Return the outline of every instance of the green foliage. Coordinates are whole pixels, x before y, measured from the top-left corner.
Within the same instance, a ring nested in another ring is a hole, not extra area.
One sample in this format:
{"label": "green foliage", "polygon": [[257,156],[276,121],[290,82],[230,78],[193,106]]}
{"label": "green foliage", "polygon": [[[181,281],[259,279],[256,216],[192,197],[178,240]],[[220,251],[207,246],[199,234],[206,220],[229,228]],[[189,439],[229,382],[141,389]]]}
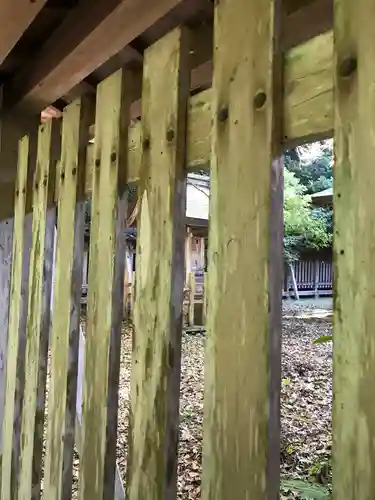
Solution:
{"label": "green foliage", "polygon": [[330,500],[331,496],[330,492],[327,487],[323,486],[324,485],[313,484],[307,481],[299,480],[281,480],[281,489],[282,493],[285,492],[290,491],[298,494],[301,500]]}
{"label": "green foliage", "polygon": [[332,237],[328,230],[326,214],[321,209],[312,210],[311,205],[311,196],[306,193],[306,189],[293,172],[285,168],[284,175],[284,248],[287,261],[297,258],[299,251],[303,248],[317,249],[326,247],[331,244]]}
{"label": "green foliage", "polygon": [[333,340],[333,336],[331,335],[324,335],[317,338],[317,339],[313,341],[313,344],[318,344],[325,343],[329,342]]}
{"label": "green foliage", "polygon": [[333,144],[330,139],[329,141],[322,141],[298,147],[285,153],[285,166],[289,171],[294,173],[296,177],[306,189],[306,194],[312,194],[332,187],[333,183],[333,173],[332,169],[333,157]]}

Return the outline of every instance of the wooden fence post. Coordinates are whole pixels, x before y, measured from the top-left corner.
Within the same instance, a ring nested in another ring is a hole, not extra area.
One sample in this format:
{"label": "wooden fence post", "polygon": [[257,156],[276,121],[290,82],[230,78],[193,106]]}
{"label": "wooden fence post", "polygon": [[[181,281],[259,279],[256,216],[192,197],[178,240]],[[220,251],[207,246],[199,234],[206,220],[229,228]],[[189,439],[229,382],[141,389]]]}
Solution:
{"label": "wooden fence post", "polygon": [[203,325],[206,325],[207,319],[208,299],[207,287],[208,285],[208,275],[206,271],[204,274],[203,293]]}
{"label": "wooden fence post", "polygon": [[129,440],[127,500],[174,500],[176,496],[177,456],[182,315],[184,268],[186,190],[185,157],[187,103],[189,92],[189,74],[188,59],[189,49],[185,29],[176,29],[157,42],[146,51],[144,61],[142,107],[142,123],[143,151],[139,192],[141,203],[139,222],[137,250],[137,296],[134,313],[135,324],[131,390],[131,416]]}
{"label": "wooden fence post", "polygon": [[335,0],[335,7],[335,136],[335,168],[334,211],[335,215],[334,246],[334,256],[335,302],[334,306],[333,417],[333,499],[338,500],[369,500],[375,498],[375,409],[374,398],[375,376],[375,309],[374,305],[375,289],[375,208],[374,200],[375,184],[374,166],[375,150],[375,59],[374,55],[375,39],[375,0],[370,0]]}
{"label": "wooden fence post", "polygon": [[248,499],[271,500],[279,499],[279,410],[282,273],[283,252],[282,245],[282,161],[272,159],[280,153],[280,104],[274,101],[282,98],[280,83],[281,74],[277,46],[279,15],[277,1],[220,0],[215,7],[214,73],[212,94],[213,124],[212,135],[208,291],[209,306],[207,323],[204,438],[202,500]]}
{"label": "wooden fence post", "polygon": [[195,273],[191,272],[190,274],[189,272],[189,278],[188,282],[189,290],[189,326],[194,326],[195,322],[195,298],[196,286]]}
{"label": "wooden fence post", "polygon": [[125,261],[125,235],[127,164],[129,114],[130,104],[130,89],[133,83],[132,75],[124,70],[119,70],[99,84],[97,94],[95,132],[95,166],[92,182],[92,209],[86,333],[84,367],[84,383],[83,387],[81,465],[79,496],[80,500],[93,500],[112,499],[115,491],[118,391],[120,360]]}
{"label": "wooden fence post", "polygon": [[60,127],[58,122],[50,121],[39,126],[37,159],[37,163],[33,185],[33,206],[32,245],[30,259],[27,326],[26,327],[25,376],[24,402],[22,410],[20,450],[20,468],[19,477],[18,500],[27,500],[39,498],[41,476],[44,422],[45,382],[46,384],[48,346],[50,327],[50,308],[52,277],[54,232],[56,216],[55,208],[47,209],[53,205],[55,178],[55,156],[59,148],[60,136]]}
{"label": "wooden fence post", "polygon": [[81,290],[83,270],[84,238],[84,202],[82,201],[84,190],[86,155],[89,125],[89,110],[87,101],[77,100],[64,109],[62,133],[62,152],[58,180],[58,214],[52,323],[51,350],[51,370],[44,484],[44,495],[52,500],[71,500],[73,454],[76,412],[77,378]]}
{"label": "wooden fence post", "polygon": [[320,262],[319,260],[315,260],[314,263],[314,294],[315,298],[319,298],[319,276],[320,266]]}
{"label": "wooden fence post", "polygon": [[7,439],[4,433],[4,423],[7,418],[6,413],[7,385],[7,381],[8,349],[9,337],[8,332],[9,316],[10,308],[9,310],[11,291],[11,282],[13,243],[13,237],[14,219],[3,220],[0,224],[0,334],[0,398],[0,422],[1,426],[0,431],[0,441],[2,470],[7,456]]}
{"label": "wooden fence post", "polygon": [[[29,248],[27,248],[30,243],[26,229],[30,224],[30,217],[26,218],[26,199],[28,195],[29,137],[25,136],[19,142],[17,176],[15,191],[15,206],[13,248],[13,259],[10,283],[10,287],[3,286],[3,290],[10,291],[9,306],[9,327],[2,332],[8,332],[8,338],[6,380],[6,386],[4,402],[4,418],[2,423],[3,439],[3,451],[1,485],[1,498],[7,500],[16,497],[16,483],[11,481],[17,473],[16,461],[18,463],[19,420],[21,389],[24,385],[24,363],[19,363],[18,359],[24,359],[25,314],[27,310],[25,306],[25,286],[29,271],[25,264],[29,264],[28,259]],[[7,234],[6,228],[2,234]]]}

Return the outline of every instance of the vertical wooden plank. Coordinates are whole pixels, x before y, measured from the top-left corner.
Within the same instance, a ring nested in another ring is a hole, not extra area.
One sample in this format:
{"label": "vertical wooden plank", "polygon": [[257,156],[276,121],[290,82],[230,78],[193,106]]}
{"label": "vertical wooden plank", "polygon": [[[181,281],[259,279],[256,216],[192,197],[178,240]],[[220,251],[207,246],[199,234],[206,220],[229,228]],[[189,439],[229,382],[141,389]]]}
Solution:
{"label": "vertical wooden plank", "polygon": [[319,278],[320,262],[319,260],[315,260],[314,263],[314,294],[315,298],[319,298]]}
{"label": "vertical wooden plank", "polygon": [[89,114],[88,103],[80,99],[67,106],[63,114],[62,137],[62,148],[58,182],[58,216],[52,325],[51,358],[48,423],[45,466],[44,494],[46,498],[53,500],[71,500],[73,454],[76,410],[79,328],[84,239],[84,202],[79,200],[84,191],[86,152],[88,140]]}
{"label": "vertical wooden plank", "polygon": [[196,286],[195,273],[191,272],[190,274],[189,272],[189,280],[188,284],[189,290],[189,326],[193,326],[194,325],[195,317],[195,296]]}
{"label": "vertical wooden plank", "polygon": [[24,242],[25,217],[28,171],[29,147],[29,137],[25,136],[19,141],[17,174],[15,196],[14,228],[13,243],[13,258],[11,276],[11,285],[9,311],[8,344],[6,378],[6,388],[4,404],[3,437],[3,452],[1,486],[1,498],[5,500],[11,499],[11,481],[15,401],[17,381],[19,377],[17,366],[19,339],[22,299],[21,293],[23,272]]}
{"label": "vertical wooden plank", "polygon": [[206,325],[207,317],[207,312],[208,302],[207,298],[208,298],[207,288],[208,280],[208,276],[207,272],[204,272],[203,292],[203,325]]}
{"label": "vertical wooden plank", "polygon": [[[79,329],[79,339],[78,362],[77,387],[76,412],[76,423],[75,442],[79,455],[81,450],[81,441],[80,437],[81,433],[82,415],[82,398],[84,374],[84,359],[85,343],[85,339],[82,328],[81,326]],[[115,489],[114,500],[125,500],[125,492],[120,473],[119,466],[116,466]]]}
{"label": "vertical wooden plank", "polygon": [[375,0],[364,0],[357,2],[350,0],[335,0],[335,45],[335,155],[336,159],[335,170],[334,210],[335,216],[334,243],[334,262],[335,294],[334,315],[333,422],[333,499],[368,500],[375,498],[375,407],[373,393],[375,382],[375,309],[374,305],[375,289],[375,207],[374,203],[375,179],[373,166],[375,155],[375,34]]}
{"label": "vertical wooden plank", "polygon": [[191,266],[192,244],[192,235],[191,231],[189,227],[187,227],[185,243],[185,283],[188,287],[189,279],[189,278],[191,271],[192,266]]}
{"label": "vertical wooden plank", "polygon": [[125,256],[124,235],[124,224],[126,213],[126,203],[125,186],[127,175],[127,139],[132,79],[132,75],[121,69],[99,85],[97,96],[95,140],[95,167],[93,178],[88,297],[88,310],[85,349],[82,426],[81,468],[79,494],[81,500],[98,500],[113,498],[115,481],[119,366]]}
{"label": "vertical wooden plank", "polygon": [[280,109],[281,89],[277,87],[281,76],[277,47],[280,1],[220,0],[215,7],[215,21],[212,140],[209,245],[208,298],[209,303],[207,325],[204,436],[202,499],[207,500],[246,499],[273,500],[279,499],[279,410],[282,267],[282,161],[272,161],[275,154],[280,154]]}
{"label": "vertical wooden plank", "polygon": [[18,494],[18,499],[27,500],[39,498],[41,473],[41,462],[43,443],[44,401],[50,315],[50,300],[52,276],[53,254],[53,240],[55,220],[55,209],[46,210],[53,203],[54,170],[53,153],[55,153],[55,142],[58,138],[59,132],[59,122],[49,121],[39,127],[38,141],[37,162],[33,186],[33,205],[32,246],[30,258],[29,290],[28,297],[28,313],[26,330],[25,375],[25,385],[21,424],[20,465],[20,472]]}
{"label": "vertical wooden plank", "polygon": [[[15,391],[14,414],[12,470],[11,479],[11,498],[17,498],[17,488],[19,473],[19,461],[20,449],[21,427],[22,410],[24,394],[25,374],[25,359],[26,337],[26,330],[28,307],[28,289],[29,277],[30,257],[32,242],[32,214],[28,214],[25,218],[24,241],[24,250],[21,289],[21,309],[20,314],[19,329],[17,369],[17,379]],[[29,154],[29,162],[34,160],[35,166],[35,156]]]}
{"label": "vertical wooden plank", "polygon": [[142,105],[143,149],[139,195],[141,205],[138,225],[137,262],[137,286],[134,318],[135,326],[131,389],[131,400],[130,447],[128,459],[128,500],[173,500],[176,496],[177,452],[178,435],[180,366],[184,269],[186,182],[184,169],[185,157],[186,111],[189,88],[188,47],[187,32],[176,28],[146,51],[144,63]]}
{"label": "vertical wooden plank", "polygon": [[9,312],[9,307],[11,280],[12,250],[13,248],[13,237],[14,219],[3,220],[0,224],[0,333],[0,400],[2,403],[0,406],[0,443],[1,455],[3,451],[3,433],[4,407],[6,387],[6,372],[7,356],[8,334]]}

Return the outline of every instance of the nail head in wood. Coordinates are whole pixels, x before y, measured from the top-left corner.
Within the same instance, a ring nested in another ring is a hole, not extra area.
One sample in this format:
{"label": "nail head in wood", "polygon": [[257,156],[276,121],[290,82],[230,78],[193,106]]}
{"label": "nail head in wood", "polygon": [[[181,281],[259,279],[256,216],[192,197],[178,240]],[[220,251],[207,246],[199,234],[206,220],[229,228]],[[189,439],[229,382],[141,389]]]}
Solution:
{"label": "nail head in wood", "polygon": [[357,58],[355,57],[349,57],[345,59],[344,59],[339,66],[339,73],[341,77],[346,78],[347,78],[354,74],[357,70]]}
{"label": "nail head in wood", "polygon": [[175,134],[174,135],[174,130],[172,129],[168,129],[166,136],[168,142],[169,142],[173,141]]}
{"label": "nail head in wood", "polygon": [[221,108],[218,113],[218,120],[222,123],[226,122],[228,120],[229,114],[229,110],[227,106],[225,106]]}
{"label": "nail head in wood", "polygon": [[261,91],[257,93],[254,98],[254,105],[255,109],[259,110],[264,107],[265,104],[267,100],[267,96],[265,92]]}
{"label": "nail head in wood", "polygon": [[142,146],[143,146],[143,150],[148,150],[150,147],[150,140],[149,138],[145,138],[143,141]]}

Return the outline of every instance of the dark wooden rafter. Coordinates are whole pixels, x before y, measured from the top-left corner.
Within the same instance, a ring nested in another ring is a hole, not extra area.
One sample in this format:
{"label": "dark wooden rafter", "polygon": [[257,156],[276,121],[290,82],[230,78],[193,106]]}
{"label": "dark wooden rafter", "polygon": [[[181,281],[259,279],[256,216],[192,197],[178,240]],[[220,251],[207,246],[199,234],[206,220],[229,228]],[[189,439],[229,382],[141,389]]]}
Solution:
{"label": "dark wooden rafter", "polygon": [[31,1],[19,0],[0,0],[0,64],[4,61],[13,48],[34,19],[41,10],[45,4],[47,0],[35,0]]}
{"label": "dark wooden rafter", "polygon": [[[180,24],[189,24],[194,17],[196,25],[191,27],[196,40],[195,47],[191,55],[192,89],[204,89],[210,86],[212,75],[212,16],[213,2],[208,0],[98,0],[94,3],[83,0],[68,13],[63,21],[28,64],[24,64],[5,88],[6,102],[11,107],[40,113],[46,106],[56,102],[57,107],[61,108],[77,96],[95,91],[96,84],[120,67],[129,66],[141,76],[143,50],[172,28]],[[325,31],[332,25],[333,0],[307,0],[295,2],[285,2],[289,7],[283,22],[282,37],[282,46],[285,51],[309,38]],[[139,90],[135,92],[134,101],[140,98]]]}
{"label": "dark wooden rafter", "polygon": [[287,50],[297,45],[302,43],[308,39],[331,29],[333,24],[333,0],[313,0],[305,6],[300,8],[295,11],[289,13],[282,25],[281,41],[283,50]]}
{"label": "dark wooden rafter", "polygon": [[[37,57],[17,74],[6,93],[8,102],[20,108],[38,112],[65,94],[109,59],[119,52],[152,25],[174,8],[189,0],[97,0],[96,2],[84,1],[71,11],[38,53]],[[134,58],[135,49],[127,48],[123,54],[128,55],[129,60]]]}

